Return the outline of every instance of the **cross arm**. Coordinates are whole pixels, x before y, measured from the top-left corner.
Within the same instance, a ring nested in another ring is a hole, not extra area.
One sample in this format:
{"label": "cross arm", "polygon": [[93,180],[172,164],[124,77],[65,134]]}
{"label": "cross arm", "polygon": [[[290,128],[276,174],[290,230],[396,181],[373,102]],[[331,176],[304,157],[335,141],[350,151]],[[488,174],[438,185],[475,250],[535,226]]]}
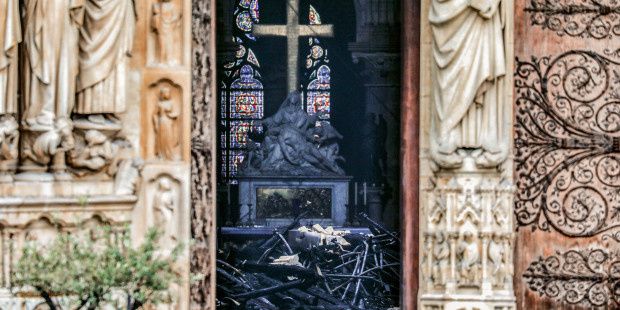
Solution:
{"label": "cross arm", "polygon": [[287,36],[287,29],[285,25],[254,25],[253,30],[253,34],[256,36]]}
{"label": "cross arm", "polygon": [[300,36],[323,37],[333,37],[334,34],[333,25],[300,25],[299,28],[299,34]]}

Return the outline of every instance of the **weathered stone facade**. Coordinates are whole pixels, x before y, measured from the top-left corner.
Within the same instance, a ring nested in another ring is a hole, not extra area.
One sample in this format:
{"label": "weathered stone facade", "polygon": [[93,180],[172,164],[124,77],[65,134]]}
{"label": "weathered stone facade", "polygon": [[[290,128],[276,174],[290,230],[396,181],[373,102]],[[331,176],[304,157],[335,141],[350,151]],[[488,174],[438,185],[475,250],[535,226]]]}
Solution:
{"label": "weathered stone facade", "polygon": [[[191,215],[191,138],[192,96],[192,67],[199,57],[192,57],[192,36],[192,28],[210,27],[203,19],[192,25],[192,2],[188,0],[87,0],[80,4],[65,5],[65,1],[45,1],[48,10],[41,10],[39,0],[28,0],[20,8],[17,0],[2,1],[0,20],[14,31],[1,31],[0,40],[12,49],[1,53],[13,58],[0,59],[0,206],[0,309],[33,309],[42,301],[37,298],[15,298],[11,291],[12,270],[26,241],[50,242],[60,233],[74,232],[104,225],[129,227],[133,242],[139,243],[149,227],[157,226],[163,229],[161,247],[168,250],[178,243],[186,245],[176,267],[184,280],[173,288],[174,302],[161,308],[190,309],[190,252],[200,256],[213,249],[199,241],[210,232],[211,226],[198,233],[196,227],[210,217],[208,204],[202,204],[201,216]],[[46,23],[59,27],[64,22],[62,34],[46,28]],[[190,249],[192,231],[198,242]],[[201,1],[193,9],[200,10],[205,4]],[[58,58],[49,55],[59,50]],[[18,63],[25,66],[17,70]]]}

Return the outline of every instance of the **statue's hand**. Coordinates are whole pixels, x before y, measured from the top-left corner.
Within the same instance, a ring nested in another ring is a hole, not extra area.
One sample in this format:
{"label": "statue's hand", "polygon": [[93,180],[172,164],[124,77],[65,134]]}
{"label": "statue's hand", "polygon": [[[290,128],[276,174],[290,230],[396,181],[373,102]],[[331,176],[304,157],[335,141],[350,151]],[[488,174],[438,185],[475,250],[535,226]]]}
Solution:
{"label": "statue's hand", "polygon": [[496,13],[498,8],[501,1],[502,0],[471,0],[470,5],[470,6],[478,11],[478,14],[485,18],[489,19],[490,18]]}

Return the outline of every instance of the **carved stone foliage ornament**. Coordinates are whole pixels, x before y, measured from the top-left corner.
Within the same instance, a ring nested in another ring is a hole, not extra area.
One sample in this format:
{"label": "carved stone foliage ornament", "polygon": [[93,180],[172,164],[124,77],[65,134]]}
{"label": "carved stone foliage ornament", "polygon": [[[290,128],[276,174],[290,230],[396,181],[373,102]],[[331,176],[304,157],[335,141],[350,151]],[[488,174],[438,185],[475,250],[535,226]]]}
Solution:
{"label": "carved stone foliage ornament", "polygon": [[560,36],[569,36],[585,38],[604,39],[612,38],[616,36],[620,36],[620,3],[616,0],[531,0],[530,5],[524,10],[530,13],[531,24],[556,32]]}
{"label": "carved stone foliage ornament", "polygon": [[570,304],[578,304],[593,307],[603,307],[607,306],[613,308],[620,306],[620,257],[617,252],[612,252],[605,249],[591,249],[587,250],[571,250],[564,252],[558,252],[554,255],[545,258],[540,257],[530,265],[523,275],[530,289],[541,295]]}
{"label": "carved stone foliage ornament", "polygon": [[620,227],[620,112],[620,63],[590,51],[569,51],[555,57],[532,58],[529,62],[517,59],[515,84],[516,90],[516,167],[518,191],[515,208],[515,214],[519,226],[530,226],[534,229],[553,230],[572,237],[584,237],[596,235]]}

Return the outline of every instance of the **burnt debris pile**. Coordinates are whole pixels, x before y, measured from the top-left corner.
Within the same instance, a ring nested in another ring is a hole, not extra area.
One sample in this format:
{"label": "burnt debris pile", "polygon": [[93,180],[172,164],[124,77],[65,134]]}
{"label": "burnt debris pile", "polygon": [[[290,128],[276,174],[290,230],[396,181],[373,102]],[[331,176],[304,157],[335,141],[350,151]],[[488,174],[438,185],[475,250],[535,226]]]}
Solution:
{"label": "burnt debris pile", "polygon": [[299,226],[299,218],[289,226],[277,230],[267,239],[247,242],[243,244],[228,242],[219,247],[217,264],[217,301],[219,309],[387,309],[398,306],[400,279],[400,240],[398,234],[387,229],[364,214],[360,214],[358,218],[367,225],[370,232],[362,234],[315,225],[311,227]]}

